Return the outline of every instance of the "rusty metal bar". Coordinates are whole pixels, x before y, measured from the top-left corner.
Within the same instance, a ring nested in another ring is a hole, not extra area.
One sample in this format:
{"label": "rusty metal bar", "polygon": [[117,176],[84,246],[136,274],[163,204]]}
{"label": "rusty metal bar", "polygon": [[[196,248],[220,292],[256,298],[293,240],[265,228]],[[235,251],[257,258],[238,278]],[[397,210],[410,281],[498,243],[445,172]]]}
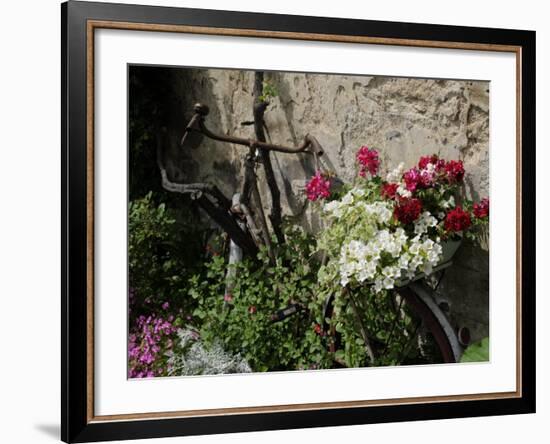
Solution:
{"label": "rusty metal bar", "polygon": [[187,133],[194,131],[199,132],[208,137],[214,140],[250,147],[253,146],[268,151],[272,151],[286,153],[298,153],[315,154],[320,157],[323,153],[323,149],[317,140],[309,134],[305,136],[303,141],[298,147],[291,147],[264,142],[252,139],[248,139],[229,135],[217,134],[209,130],[206,126],[204,121],[209,112],[209,108],[203,104],[197,103],[194,107],[195,113],[189,122],[185,129],[185,133],[180,142],[183,146]]}

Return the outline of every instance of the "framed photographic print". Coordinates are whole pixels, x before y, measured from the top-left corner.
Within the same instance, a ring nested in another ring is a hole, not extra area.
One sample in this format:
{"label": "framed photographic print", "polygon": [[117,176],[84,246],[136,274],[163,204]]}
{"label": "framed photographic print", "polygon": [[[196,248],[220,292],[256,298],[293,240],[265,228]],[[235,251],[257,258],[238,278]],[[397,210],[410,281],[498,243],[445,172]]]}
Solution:
{"label": "framed photographic print", "polygon": [[68,1],[62,5],[62,254],[62,440],[79,442],[525,413],[535,412],[535,32],[525,31]]}

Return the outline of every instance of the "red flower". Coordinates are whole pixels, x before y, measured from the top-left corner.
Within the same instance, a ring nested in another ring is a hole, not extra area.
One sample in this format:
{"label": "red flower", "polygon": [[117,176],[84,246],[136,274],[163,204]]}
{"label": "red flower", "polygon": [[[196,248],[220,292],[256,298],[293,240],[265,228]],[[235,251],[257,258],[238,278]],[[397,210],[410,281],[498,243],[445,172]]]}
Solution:
{"label": "red flower", "polygon": [[416,168],[411,168],[411,169],[405,172],[403,176],[407,190],[413,193],[421,182],[421,178],[419,170]]}
{"label": "red flower", "polygon": [[463,161],[458,161],[452,160],[447,162],[444,167],[448,183],[457,183],[461,182],[464,176],[465,170],[464,171]]}
{"label": "red flower", "polygon": [[435,154],[428,156],[423,156],[419,159],[418,166],[421,170],[426,168],[429,163],[434,164],[435,167],[438,163],[439,157]]}
{"label": "red flower", "polygon": [[469,228],[471,224],[471,218],[469,213],[465,211],[459,206],[452,210],[447,213],[445,220],[445,229],[450,232],[457,232],[465,230]]}
{"label": "red flower", "polygon": [[317,323],[315,323],[313,328],[316,334],[317,334],[321,336],[323,335],[323,331],[321,325]]}
{"label": "red flower", "polygon": [[414,222],[419,216],[422,210],[422,205],[419,199],[413,198],[403,198],[405,199],[400,199],[394,210],[394,217],[399,221],[404,224],[408,224]]}
{"label": "red flower", "polygon": [[359,174],[361,177],[365,177],[367,170],[373,177],[377,174],[380,162],[378,153],[375,149],[370,149],[366,146],[362,146],[359,150],[356,156],[358,161],[361,165],[361,168]]}
{"label": "red flower", "polygon": [[394,199],[398,188],[399,184],[395,183],[385,183],[382,187],[381,193],[382,197],[389,199]]}
{"label": "red flower", "polygon": [[252,305],[253,306],[249,306],[248,311],[251,314],[255,314],[257,311],[256,306]]}
{"label": "red flower", "polygon": [[473,205],[473,212],[476,218],[484,218],[489,216],[489,199],[487,198],[483,198],[480,202]]}
{"label": "red flower", "polygon": [[316,173],[310,180],[306,185],[306,189],[307,197],[310,201],[315,201],[319,199],[324,199],[330,197],[331,180],[318,170]]}

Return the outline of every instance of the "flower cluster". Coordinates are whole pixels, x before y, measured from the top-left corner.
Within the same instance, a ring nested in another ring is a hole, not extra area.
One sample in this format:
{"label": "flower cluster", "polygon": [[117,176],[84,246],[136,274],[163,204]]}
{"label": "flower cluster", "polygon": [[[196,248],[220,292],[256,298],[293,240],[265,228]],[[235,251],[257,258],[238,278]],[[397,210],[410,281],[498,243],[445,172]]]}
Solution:
{"label": "flower cluster", "polygon": [[471,225],[471,218],[469,213],[465,211],[459,206],[446,213],[445,222],[445,229],[449,232],[460,232],[468,229]]}
{"label": "flower cluster", "polygon": [[359,175],[363,177],[368,173],[373,177],[366,181],[360,181],[340,198],[324,204],[323,215],[328,224],[318,243],[318,247],[328,254],[329,260],[322,273],[329,279],[336,277],[343,287],[370,285],[375,292],[392,289],[396,285],[421,273],[429,275],[442,259],[444,243],[448,238],[466,233],[473,225],[473,218],[480,221],[488,217],[489,203],[487,198],[472,206],[462,200],[459,206],[454,200],[465,174],[463,161],[442,159],[435,155],[421,157],[415,166],[406,171],[402,163],[386,175],[385,180],[375,177],[380,166],[379,157],[376,151],[363,146],[356,155],[361,168]]}
{"label": "flower cluster", "polygon": [[316,173],[309,181],[306,185],[306,189],[307,197],[310,201],[315,201],[319,199],[325,199],[330,196],[331,182],[330,178],[328,177],[320,171],[317,171]]}
{"label": "flower cluster", "polygon": [[489,199],[487,198],[483,198],[480,203],[475,203],[473,206],[473,212],[476,218],[481,219],[487,218],[489,215]]}
{"label": "flower cluster", "polygon": [[167,319],[155,314],[147,316],[141,315],[136,320],[135,325],[129,336],[128,350],[129,364],[129,378],[144,378],[158,376],[163,372],[162,368],[158,365],[158,359],[163,351],[170,350],[172,346],[172,338],[178,329],[171,323],[175,320],[171,314]]}
{"label": "flower cluster", "polygon": [[374,149],[370,149],[366,146],[362,146],[359,150],[356,156],[360,166],[359,176],[365,177],[367,172],[372,176],[376,176],[377,174],[380,163],[378,152]]}
{"label": "flower cluster", "polygon": [[394,211],[395,218],[400,222],[404,224],[409,224],[415,221],[419,217],[422,210],[422,204],[420,200],[416,198],[400,198],[395,206]]}

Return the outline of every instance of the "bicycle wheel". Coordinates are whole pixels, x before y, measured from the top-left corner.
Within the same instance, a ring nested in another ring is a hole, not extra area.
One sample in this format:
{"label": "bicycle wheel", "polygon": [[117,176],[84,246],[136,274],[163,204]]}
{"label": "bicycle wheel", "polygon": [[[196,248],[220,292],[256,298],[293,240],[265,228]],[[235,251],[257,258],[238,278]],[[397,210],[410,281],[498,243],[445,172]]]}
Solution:
{"label": "bicycle wheel", "polygon": [[[416,282],[404,287],[395,289],[391,296],[394,297],[398,294],[398,299],[402,299],[396,312],[401,311],[411,318],[412,331],[401,332],[409,337],[409,344],[413,344],[418,356],[415,360],[409,359],[409,353],[403,353],[402,359],[392,365],[447,363],[458,362],[462,353],[462,349],[454,329],[443,312],[434,301],[429,288],[422,283]],[[325,322],[323,326],[327,340],[327,348],[333,354],[342,347],[342,338],[336,331],[332,322],[326,322],[333,317],[333,304],[335,295],[331,295],[325,302],[324,311]],[[335,362],[340,366],[345,365],[340,359]],[[385,351],[387,347],[380,347]]]}

